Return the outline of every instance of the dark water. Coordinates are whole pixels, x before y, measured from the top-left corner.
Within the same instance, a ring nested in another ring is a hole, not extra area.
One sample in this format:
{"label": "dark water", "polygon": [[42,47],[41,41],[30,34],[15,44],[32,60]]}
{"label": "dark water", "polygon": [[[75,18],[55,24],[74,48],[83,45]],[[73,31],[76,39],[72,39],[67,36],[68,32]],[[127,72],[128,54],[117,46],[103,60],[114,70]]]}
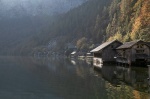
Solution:
{"label": "dark water", "polygon": [[150,92],[149,83],[148,79],[150,75],[150,68],[133,67],[111,66],[104,66],[98,71],[93,69],[93,67],[90,62],[80,61],[72,61],[61,58],[62,59],[42,58],[38,58],[40,59],[34,58],[12,57],[0,57],[0,99],[150,99],[150,95],[149,90]]}

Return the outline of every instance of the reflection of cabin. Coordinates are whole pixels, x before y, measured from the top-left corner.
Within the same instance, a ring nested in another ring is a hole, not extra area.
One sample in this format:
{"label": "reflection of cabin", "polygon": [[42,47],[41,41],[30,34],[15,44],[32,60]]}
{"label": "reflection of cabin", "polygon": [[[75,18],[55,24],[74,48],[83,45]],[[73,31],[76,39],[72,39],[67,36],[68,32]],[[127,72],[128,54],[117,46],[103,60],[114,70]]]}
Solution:
{"label": "reflection of cabin", "polygon": [[86,61],[90,63],[93,61],[93,57],[92,53],[86,53]]}
{"label": "reflection of cabin", "polygon": [[121,84],[121,82],[119,82],[123,79],[121,77],[121,80],[119,76],[118,78],[118,72],[116,66],[110,66],[112,65],[108,66],[110,65],[104,65],[103,67],[102,65],[101,72],[102,76],[105,80],[109,81],[112,85],[117,86]]}
{"label": "reflection of cabin", "polygon": [[93,59],[93,63],[97,65],[98,64],[100,64],[104,62],[115,62],[114,55],[115,57],[117,53],[115,49],[121,45],[123,44],[117,40],[112,40],[114,41],[106,42],[104,43],[99,46],[91,51],[91,53],[93,53],[94,58]]}
{"label": "reflection of cabin", "polygon": [[146,62],[147,59],[150,54],[150,50],[149,47],[146,42],[139,40],[137,41],[125,42],[124,44],[120,46],[116,49],[118,53],[119,56],[117,58],[117,62],[126,63],[130,64],[133,63],[142,62]]}
{"label": "reflection of cabin", "polygon": [[[149,57],[147,59],[147,65],[150,66],[150,54],[149,52]],[[147,42],[147,44],[149,47],[150,50],[150,42]]]}

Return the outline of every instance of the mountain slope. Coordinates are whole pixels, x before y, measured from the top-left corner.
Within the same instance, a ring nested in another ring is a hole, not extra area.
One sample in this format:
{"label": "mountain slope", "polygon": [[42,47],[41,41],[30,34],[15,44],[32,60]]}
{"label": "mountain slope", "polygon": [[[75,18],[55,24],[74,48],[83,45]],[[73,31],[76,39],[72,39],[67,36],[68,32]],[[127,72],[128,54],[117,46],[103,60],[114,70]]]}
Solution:
{"label": "mountain slope", "polygon": [[[31,38],[42,32],[48,32],[49,30],[49,28],[52,23],[60,14],[65,13],[69,10],[73,8],[78,6],[87,1],[88,0],[75,0],[77,1],[71,0],[31,0],[0,0],[0,54],[3,55],[12,55],[20,53],[20,49],[21,49],[25,42],[29,41],[30,39]],[[18,48],[19,46],[19,50]]]}
{"label": "mountain slope", "polygon": [[[53,51],[58,51],[56,52],[63,51],[67,43],[71,42],[75,42],[81,38],[84,37],[91,40],[91,41],[95,43],[100,42],[103,40],[103,35],[108,22],[107,19],[107,13],[105,14],[106,11],[105,6],[107,6],[110,4],[111,0],[89,0],[89,1],[85,3],[78,7],[71,10],[65,14],[60,15],[49,27],[49,31],[40,33],[32,38],[31,39],[30,41],[25,44],[24,45],[22,49],[27,49],[26,50],[26,53],[35,51],[36,49],[42,51],[46,48],[45,47],[41,48],[39,47],[42,46],[47,46],[48,42],[55,38],[56,38],[56,39],[58,40],[55,42],[57,43],[55,47],[54,46]],[[103,26],[99,28],[102,29],[99,31],[97,29],[93,29],[95,28],[95,25],[96,19],[98,15],[102,18],[99,20]],[[97,37],[94,34],[93,36],[93,32],[95,32],[98,31]],[[52,50],[50,49],[49,49],[50,51]],[[57,38],[59,38],[61,39],[58,39]],[[28,49],[25,48],[30,48]],[[30,42],[30,45],[29,43]]]}

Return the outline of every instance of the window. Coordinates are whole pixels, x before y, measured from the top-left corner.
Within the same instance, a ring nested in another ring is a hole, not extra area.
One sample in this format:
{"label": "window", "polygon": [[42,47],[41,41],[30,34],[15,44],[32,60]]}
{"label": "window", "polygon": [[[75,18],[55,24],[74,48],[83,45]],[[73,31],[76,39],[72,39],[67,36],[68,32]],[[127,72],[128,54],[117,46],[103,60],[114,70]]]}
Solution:
{"label": "window", "polygon": [[143,54],[144,52],[144,50],[136,50],[136,53],[139,54]]}
{"label": "window", "polygon": [[94,57],[102,57],[102,53],[94,53]]}
{"label": "window", "polygon": [[143,48],[143,45],[142,44],[138,44],[137,47],[138,48]]}

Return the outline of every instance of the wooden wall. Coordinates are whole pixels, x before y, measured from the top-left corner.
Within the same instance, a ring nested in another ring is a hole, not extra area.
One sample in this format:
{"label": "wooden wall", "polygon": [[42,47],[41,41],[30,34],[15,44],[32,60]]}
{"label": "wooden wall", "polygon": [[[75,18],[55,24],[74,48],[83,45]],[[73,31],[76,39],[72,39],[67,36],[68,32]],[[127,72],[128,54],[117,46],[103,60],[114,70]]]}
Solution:
{"label": "wooden wall", "polygon": [[103,49],[102,56],[103,61],[113,61],[111,62],[115,61],[115,58],[114,58],[117,54],[117,53],[115,49],[121,45],[119,42],[115,42],[113,43],[107,47]]}

